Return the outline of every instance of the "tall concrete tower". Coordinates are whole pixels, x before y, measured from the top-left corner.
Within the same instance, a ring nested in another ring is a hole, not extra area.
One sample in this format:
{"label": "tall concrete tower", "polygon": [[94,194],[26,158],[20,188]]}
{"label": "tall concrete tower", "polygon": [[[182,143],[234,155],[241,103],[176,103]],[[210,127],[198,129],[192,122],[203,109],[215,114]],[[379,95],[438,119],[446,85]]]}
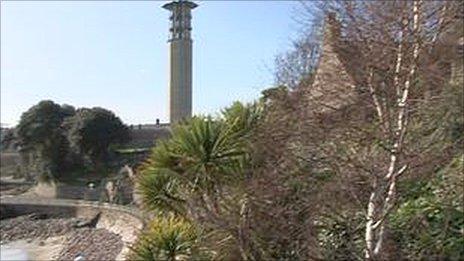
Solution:
{"label": "tall concrete tower", "polygon": [[171,12],[170,21],[171,21],[169,42],[170,48],[170,108],[170,123],[176,123],[183,119],[191,117],[192,113],[192,48],[191,29],[191,10],[198,6],[196,4],[187,0],[177,0],[166,4],[162,6]]}

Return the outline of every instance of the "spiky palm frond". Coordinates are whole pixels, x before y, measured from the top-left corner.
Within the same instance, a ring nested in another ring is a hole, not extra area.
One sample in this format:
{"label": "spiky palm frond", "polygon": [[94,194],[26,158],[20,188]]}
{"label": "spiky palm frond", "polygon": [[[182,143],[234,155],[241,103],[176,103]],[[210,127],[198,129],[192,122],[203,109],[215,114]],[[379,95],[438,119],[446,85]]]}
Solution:
{"label": "spiky palm frond", "polygon": [[158,260],[169,261],[205,260],[208,260],[204,251],[200,251],[199,244],[199,234],[197,230],[192,224],[185,220],[177,217],[170,216],[166,217],[160,217],[156,218],[149,223],[146,230],[141,235],[136,243],[131,247],[131,251],[127,260],[160,261]]}
{"label": "spiky palm frond", "polygon": [[215,121],[210,118],[196,117],[185,123],[175,126],[172,131],[172,138],[160,143],[155,147],[146,163],[142,166],[139,181],[139,191],[147,208],[151,210],[166,211],[173,211],[178,214],[185,215],[185,210],[182,205],[188,191],[213,191],[219,186],[242,179],[247,154],[238,134],[233,131],[234,125],[230,125],[223,121]]}
{"label": "spiky palm frond", "polygon": [[150,166],[145,168],[142,175],[138,178],[138,192],[141,194],[144,206],[149,210],[159,212],[173,212],[181,215],[185,214],[184,202],[186,202],[180,192],[180,185],[175,173],[169,169],[165,168],[155,168]]}

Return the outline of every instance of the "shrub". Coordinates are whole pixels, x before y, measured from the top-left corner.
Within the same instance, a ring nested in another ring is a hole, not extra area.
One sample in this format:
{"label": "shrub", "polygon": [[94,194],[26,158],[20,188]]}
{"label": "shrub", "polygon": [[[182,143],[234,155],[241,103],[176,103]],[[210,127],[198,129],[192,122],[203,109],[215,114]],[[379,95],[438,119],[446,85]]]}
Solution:
{"label": "shrub", "polygon": [[195,227],[190,223],[183,219],[172,216],[167,217],[157,217],[150,222],[146,231],[142,233],[137,242],[131,247],[131,251],[127,260],[132,260],[157,261],[161,260],[166,261],[203,260],[208,260],[207,256],[201,250],[198,243],[199,239],[198,233]]}
{"label": "shrub", "polygon": [[462,155],[452,160],[448,166],[442,169],[434,179],[424,185],[420,185],[418,197],[411,198],[402,204],[392,217],[392,225],[395,237],[401,246],[403,256],[409,259],[437,259],[462,260],[464,257],[464,239],[463,235],[464,231],[464,195],[462,185],[464,181],[462,171],[464,164],[464,159]]}

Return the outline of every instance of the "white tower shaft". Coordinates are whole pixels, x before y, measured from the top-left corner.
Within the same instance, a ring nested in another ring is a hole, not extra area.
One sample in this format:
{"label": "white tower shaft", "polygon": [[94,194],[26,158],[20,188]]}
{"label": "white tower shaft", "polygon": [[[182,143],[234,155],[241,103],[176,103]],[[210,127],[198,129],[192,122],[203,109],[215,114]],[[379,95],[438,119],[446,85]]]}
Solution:
{"label": "white tower shaft", "polygon": [[192,116],[192,50],[191,27],[191,10],[197,6],[195,3],[189,1],[181,0],[179,1],[174,1],[164,5],[163,7],[171,12],[170,20],[171,22],[169,43],[170,45],[170,81],[169,86],[170,108],[170,123],[175,123]]}

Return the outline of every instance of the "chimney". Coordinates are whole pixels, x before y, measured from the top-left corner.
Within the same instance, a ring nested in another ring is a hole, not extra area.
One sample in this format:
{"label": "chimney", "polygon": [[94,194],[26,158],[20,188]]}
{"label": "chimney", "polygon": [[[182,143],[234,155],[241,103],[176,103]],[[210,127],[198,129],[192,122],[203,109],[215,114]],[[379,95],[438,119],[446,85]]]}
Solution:
{"label": "chimney", "polygon": [[327,17],[326,15],[325,23],[324,38],[330,41],[338,41],[340,40],[341,32],[341,25],[340,21],[336,18],[336,13],[332,12],[328,12]]}

